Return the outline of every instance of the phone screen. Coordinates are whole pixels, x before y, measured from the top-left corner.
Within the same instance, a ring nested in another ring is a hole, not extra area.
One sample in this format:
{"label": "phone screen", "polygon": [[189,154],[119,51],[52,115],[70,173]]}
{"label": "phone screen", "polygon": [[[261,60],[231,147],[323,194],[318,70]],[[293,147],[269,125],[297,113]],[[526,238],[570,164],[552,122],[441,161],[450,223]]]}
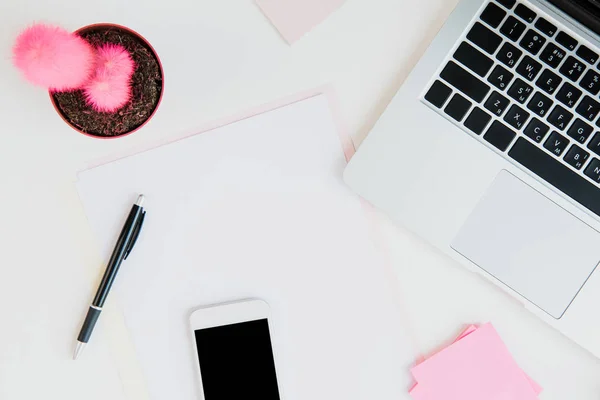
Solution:
{"label": "phone screen", "polygon": [[280,400],[270,336],[269,327],[267,318],[246,322],[195,330],[195,337],[205,400],[257,399],[266,400]]}

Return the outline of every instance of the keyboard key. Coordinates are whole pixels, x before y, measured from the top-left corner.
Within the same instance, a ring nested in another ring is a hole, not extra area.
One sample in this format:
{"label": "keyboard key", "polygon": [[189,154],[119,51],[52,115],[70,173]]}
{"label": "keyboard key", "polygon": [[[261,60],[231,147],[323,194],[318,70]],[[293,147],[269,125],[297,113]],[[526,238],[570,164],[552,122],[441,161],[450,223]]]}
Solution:
{"label": "keyboard key", "polygon": [[560,102],[569,107],[573,107],[582,95],[582,91],[578,89],[566,81],[558,92],[557,91],[556,97]]}
{"label": "keyboard key", "polygon": [[518,39],[526,29],[526,25],[512,16],[509,16],[504,23],[500,29],[500,32],[508,38],[513,41],[519,40]]}
{"label": "keyboard key", "polygon": [[577,49],[576,54],[584,60],[591,64],[595,64],[598,60],[598,54],[593,51],[584,45],[583,44]]}
{"label": "keyboard key", "polygon": [[479,22],[476,22],[471,29],[467,35],[467,38],[472,42],[488,53],[493,54],[502,42],[502,38]]}
{"label": "keyboard key", "polygon": [[517,73],[518,73],[527,79],[527,80],[532,81],[542,68],[541,64],[530,57],[526,55],[519,64],[516,69]]}
{"label": "keyboard key", "polygon": [[543,33],[551,37],[556,33],[557,29],[557,27],[545,19],[541,17],[536,21],[535,26],[537,28]]}
{"label": "keyboard key", "polygon": [[464,117],[471,106],[471,102],[462,96],[456,92],[443,111],[457,121],[461,121]]}
{"label": "keyboard key", "polygon": [[597,95],[600,91],[600,74],[596,71],[591,69],[586,72],[584,76],[579,83],[579,86],[583,88],[592,94]]}
{"label": "keyboard key", "polygon": [[470,114],[465,121],[464,124],[466,127],[478,135],[481,134],[491,119],[491,116],[479,108],[475,106],[473,110]]}
{"label": "keyboard key", "polygon": [[514,13],[525,20],[526,22],[531,23],[535,20],[537,14],[522,4],[520,4],[515,8]]}
{"label": "keyboard key", "polygon": [[529,29],[519,44],[523,48],[534,55],[538,53],[546,41],[546,39],[540,34],[534,30]]}
{"label": "keyboard key", "polygon": [[583,144],[587,139],[594,129],[589,125],[584,122],[581,119],[577,118],[568,130],[567,135],[579,142]]}
{"label": "keyboard key", "polygon": [[505,69],[501,65],[497,65],[492,71],[490,75],[487,80],[493,85],[497,87],[498,89],[503,90],[505,89],[514,76],[513,74]]}
{"label": "keyboard key", "polygon": [[575,49],[578,43],[577,40],[576,40],[567,34],[561,31],[562,32],[559,32],[556,38],[556,41],[571,51]]}
{"label": "keyboard key", "polygon": [[592,140],[588,143],[587,147],[597,155],[600,155],[600,132],[597,132],[592,138]]}
{"label": "keyboard key", "polygon": [[484,107],[494,114],[498,116],[502,115],[502,114],[507,107],[509,105],[510,101],[495,90],[490,96],[486,102],[485,101]]}
{"label": "keyboard key", "polygon": [[565,62],[561,67],[559,71],[562,74],[573,81],[577,81],[583,72],[586,68],[582,61],[579,60],[574,57],[569,56]]}
{"label": "keyboard key", "polygon": [[440,81],[436,80],[426,94],[425,99],[435,106],[441,108],[450,95],[452,91],[451,89]]}
{"label": "keyboard key", "polygon": [[565,50],[557,46],[553,43],[548,43],[542,52],[539,57],[543,62],[556,69],[560,63],[564,58],[566,54]]}
{"label": "keyboard key", "polygon": [[550,99],[537,91],[529,103],[528,102],[527,108],[535,113],[540,116],[543,117],[546,115],[553,103]]}
{"label": "keyboard key", "polygon": [[504,117],[504,121],[506,122],[518,130],[522,127],[526,120],[529,118],[530,114],[518,106],[513,104]]}
{"label": "keyboard key", "polygon": [[542,141],[549,129],[549,127],[540,121],[536,118],[533,118],[524,130],[524,134],[531,139],[538,143]]}
{"label": "keyboard key", "polygon": [[522,79],[517,78],[508,91],[508,95],[517,101],[522,104],[527,100],[533,91],[533,88],[526,83]]}
{"label": "keyboard key", "polygon": [[560,162],[549,154],[524,138],[519,138],[515,143],[508,153],[510,157],[535,174],[546,181],[557,189],[594,213],[600,216],[600,189],[579,174]]}
{"label": "keyboard key", "polygon": [[462,42],[453,55],[455,59],[480,76],[485,76],[493,64],[493,60],[485,55],[467,42]]}
{"label": "keyboard key", "polygon": [[536,86],[538,87],[547,93],[550,94],[554,93],[558,86],[562,82],[562,78],[561,78],[550,70],[546,69],[542,73],[536,82]]}
{"label": "keyboard key", "polygon": [[497,0],[500,4],[509,9],[513,9],[511,8],[516,4],[516,0]]}
{"label": "keyboard key", "polygon": [[522,51],[508,42],[505,42],[500,49],[496,56],[497,59],[509,67],[513,67],[521,56],[523,54]]}
{"label": "keyboard key", "polygon": [[588,158],[589,158],[590,154],[576,145],[572,145],[568,152],[565,155],[564,159],[567,163],[573,167],[578,170],[584,165]]}
{"label": "keyboard key", "polygon": [[545,142],[543,147],[550,151],[554,156],[560,157],[568,145],[569,144],[569,140],[555,131],[553,131]]}
{"label": "keyboard key", "polygon": [[550,114],[547,119],[550,123],[560,130],[564,130],[574,116],[571,113],[559,105],[556,105],[552,112]]}
{"label": "keyboard key", "polygon": [[472,99],[477,102],[481,102],[485,97],[489,91],[490,87],[462,68],[452,61],[449,61],[445,68],[440,72],[440,77],[454,87]]}
{"label": "keyboard key", "polygon": [[594,120],[600,111],[600,104],[589,96],[586,95],[579,104],[575,110],[577,113],[590,121]]}
{"label": "keyboard key", "polygon": [[494,28],[497,28],[506,15],[508,13],[500,7],[493,3],[489,3],[484,10],[480,16],[480,19],[487,23]]}
{"label": "keyboard key", "polygon": [[508,147],[516,135],[516,133],[498,121],[494,121],[490,127],[484,135],[484,139],[493,145],[501,151],[505,151]]}
{"label": "keyboard key", "polygon": [[589,164],[584,171],[584,174],[597,183],[600,183],[600,160],[593,158]]}

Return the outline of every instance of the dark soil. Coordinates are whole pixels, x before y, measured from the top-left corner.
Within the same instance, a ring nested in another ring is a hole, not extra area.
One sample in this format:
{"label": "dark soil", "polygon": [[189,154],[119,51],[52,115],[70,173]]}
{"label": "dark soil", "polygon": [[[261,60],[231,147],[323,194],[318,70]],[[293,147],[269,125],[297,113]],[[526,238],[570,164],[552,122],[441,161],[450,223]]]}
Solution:
{"label": "dark soil", "polygon": [[152,114],[157,105],[160,98],[162,87],[162,76],[160,66],[151,49],[140,39],[128,31],[115,27],[95,26],[78,33],[94,47],[108,43],[119,44],[129,51],[136,65],[135,71],[132,77],[132,100],[114,113],[106,113],[95,111],[86,102],[82,90],[52,94],[53,99],[64,118],[76,128],[88,134],[102,137],[123,135],[142,125]]}

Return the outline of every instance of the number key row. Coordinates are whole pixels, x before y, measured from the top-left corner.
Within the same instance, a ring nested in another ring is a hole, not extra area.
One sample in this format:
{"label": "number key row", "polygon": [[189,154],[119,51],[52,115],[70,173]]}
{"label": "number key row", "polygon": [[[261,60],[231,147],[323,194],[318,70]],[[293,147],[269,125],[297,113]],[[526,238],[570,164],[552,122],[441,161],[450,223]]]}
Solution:
{"label": "number key row", "polygon": [[569,56],[563,64],[559,70],[560,73],[569,79],[573,81],[577,81],[583,73],[586,68],[583,62],[572,56]]}
{"label": "number key row", "polygon": [[535,55],[539,52],[546,41],[544,37],[533,29],[529,29],[522,39],[519,44],[521,47],[525,49],[532,54]]}
{"label": "number key row", "polygon": [[540,55],[540,59],[545,63],[553,68],[557,68],[560,63],[566,55],[566,51],[552,43],[548,43]]}
{"label": "number key row", "polygon": [[589,69],[585,74],[582,79],[579,83],[579,86],[583,88],[592,94],[597,95],[600,91],[600,74],[596,71]]}
{"label": "number key row", "polygon": [[514,41],[518,40],[521,35],[525,31],[526,27],[525,23],[522,22],[512,16],[509,16],[501,27],[500,32],[505,36],[511,40]]}

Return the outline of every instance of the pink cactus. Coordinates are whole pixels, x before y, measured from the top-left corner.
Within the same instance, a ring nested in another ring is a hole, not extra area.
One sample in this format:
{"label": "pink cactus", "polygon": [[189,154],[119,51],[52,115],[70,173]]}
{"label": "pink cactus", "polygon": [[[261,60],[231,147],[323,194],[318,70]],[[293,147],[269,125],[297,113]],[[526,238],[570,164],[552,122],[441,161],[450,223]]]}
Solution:
{"label": "pink cactus", "polygon": [[135,64],[130,55],[123,46],[112,44],[107,44],[96,49],[96,63],[95,74],[90,81],[84,88],[84,92],[87,102],[96,110],[102,112],[113,112],[125,105],[131,99],[131,93],[130,80],[135,68]]}
{"label": "pink cactus", "polygon": [[96,49],[96,69],[99,74],[105,73],[118,80],[125,81],[130,79],[135,69],[135,64],[129,53],[123,46],[114,44],[106,44]]}
{"label": "pink cactus", "polygon": [[100,112],[114,112],[126,104],[131,98],[131,90],[129,77],[123,80],[123,76],[113,76],[104,70],[99,70],[96,74],[84,87],[84,94],[88,103],[96,110]]}
{"label": "pink cactus", "polygon": [[114,112],[126,104],[131,98],[131,78],[135,69],[135,64],[131,56],[123,46],[114,44],[106,44],[96,49],[92,48],[84,39],[61,28],[42,24],[37,24],[28,28],[19,35],[13,49],[14,63],[29,81],[52,91],[65,91],[77,89],[83,89],[86,100],[95,110],[102,112]]}
{"label": "pink cactus", "polygon": [[52,91],[66,91],[80,88],[89,78],[94,66],[94,52],[91,46],[82,38],[59,27],[42,24],[36,24],[24,30],[18,37],[13,48],[13,61],[15,65],[31,83],[45,88]]}

